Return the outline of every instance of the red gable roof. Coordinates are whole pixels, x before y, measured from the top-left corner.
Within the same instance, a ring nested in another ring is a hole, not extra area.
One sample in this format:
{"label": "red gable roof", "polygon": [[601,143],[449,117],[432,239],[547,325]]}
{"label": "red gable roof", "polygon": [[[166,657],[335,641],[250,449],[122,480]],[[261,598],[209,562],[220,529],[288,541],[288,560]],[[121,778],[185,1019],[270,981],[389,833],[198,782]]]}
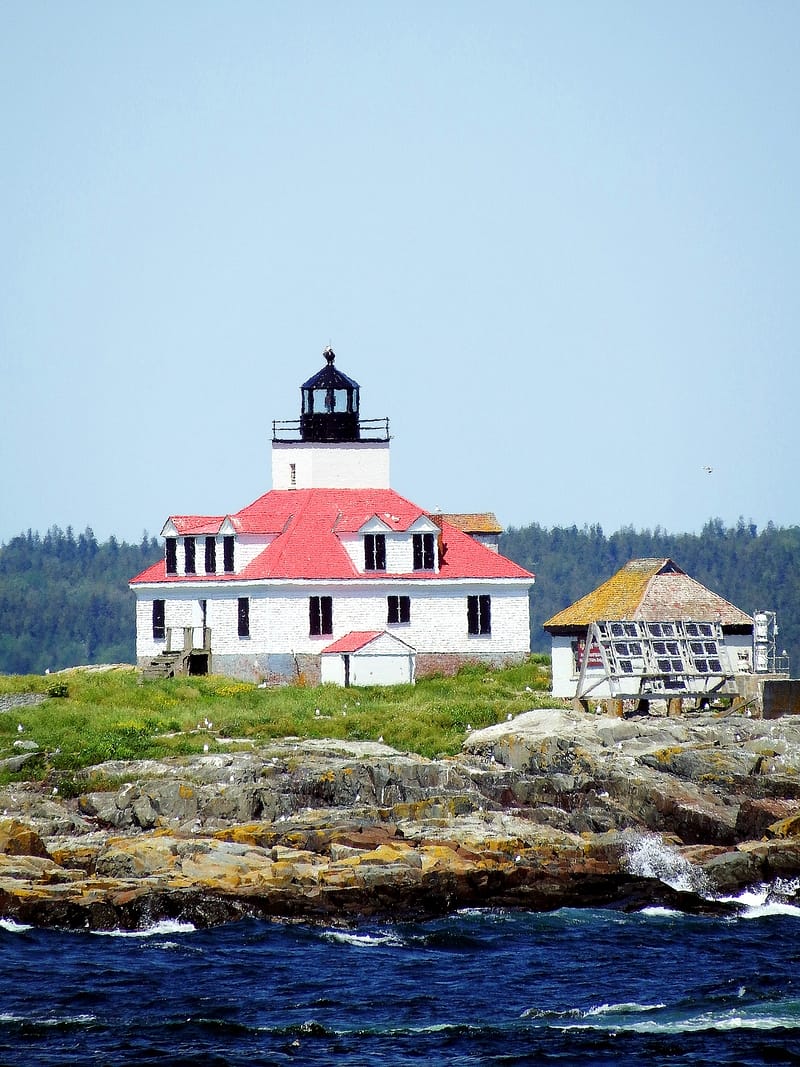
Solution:
{"label": "red gable roof", "polygon": [[180,536],[205,534],[212,535],[217,533],[224,519],[224,516],[171,516],[170,519]]}
{"label": "red gable roof", "polygon": [[322,654],[331,653],[348,653],[358,651],[370,643],[386,631],[352,631],[323,649]]}
{"label": "red gable roof", "polygon": [[[389,530],[405,531],[427,515],[425,511],[390,489],[304,489],[300,490],[272,490],[229,518],[240,535],[272,536],[272,542],[238,574],[167,576],[164,561],[160,561],[132,579],[133,583],[160,581],[173,582],[284,579],[344,580],[358,578],[410,577],[427,580],[462,578],[533,578],[529,572],[440,519],[441,538],[444,554],[440,571],[416,571],[402,576],[380,571],[361,572],[354,565],[337,534],[354,534],[373,518],[378,518]],[[172,516],[172,522],[181,534],[213,533],[223,520],[205,516]]]}

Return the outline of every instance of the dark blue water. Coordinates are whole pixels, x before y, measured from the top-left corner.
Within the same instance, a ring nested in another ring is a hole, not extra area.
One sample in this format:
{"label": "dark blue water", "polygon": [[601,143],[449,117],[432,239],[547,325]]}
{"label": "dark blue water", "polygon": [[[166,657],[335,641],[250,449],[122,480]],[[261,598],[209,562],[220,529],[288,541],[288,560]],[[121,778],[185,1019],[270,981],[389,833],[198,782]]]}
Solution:
{"label": "dark blue water", "polygon": [[660,911],[629,915],[608,911],[565,910],[550,914],[478,911],[421,924],[373,925],[352,932],[249,921],[206,931],[166,924],[137,937],[40,931],[4,924],[0,930],[0,1063],[19,1066],[79,1064],[240,1065],[273,1064],[403,1065],[558,1064],[800,1064],[800,909],[756,907],[746,917],[731,919],[696,918]]}

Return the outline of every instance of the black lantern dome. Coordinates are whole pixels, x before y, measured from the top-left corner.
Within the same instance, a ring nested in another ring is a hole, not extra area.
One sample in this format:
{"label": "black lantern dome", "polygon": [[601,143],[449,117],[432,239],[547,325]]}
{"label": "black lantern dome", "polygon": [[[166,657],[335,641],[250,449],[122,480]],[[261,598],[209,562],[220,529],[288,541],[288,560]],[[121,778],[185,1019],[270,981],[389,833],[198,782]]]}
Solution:
{"label": "black lantern dome", "polygon": [[334,367],[335,354],[329,346],[323,353],[327,365],[301,385],[302,402],[300,432],[302,440],[320,442],[351,442],[359,440],[359,384]]}

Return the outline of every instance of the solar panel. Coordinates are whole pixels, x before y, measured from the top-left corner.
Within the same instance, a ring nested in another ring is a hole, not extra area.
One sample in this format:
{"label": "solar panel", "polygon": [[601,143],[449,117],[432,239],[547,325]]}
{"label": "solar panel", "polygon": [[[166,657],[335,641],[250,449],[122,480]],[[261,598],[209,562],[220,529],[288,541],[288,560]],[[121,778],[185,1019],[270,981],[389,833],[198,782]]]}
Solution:
{"label": "solar panel", "polygon": [[581,658],[577,697],[583,697],[606,682],[612,696],[631,697],[647,695],[667,696],[724,691],[733,678],[729,665],[721,625],[714,623],[674,620],[654,621],[632,620],[599,620],[589,627]]}

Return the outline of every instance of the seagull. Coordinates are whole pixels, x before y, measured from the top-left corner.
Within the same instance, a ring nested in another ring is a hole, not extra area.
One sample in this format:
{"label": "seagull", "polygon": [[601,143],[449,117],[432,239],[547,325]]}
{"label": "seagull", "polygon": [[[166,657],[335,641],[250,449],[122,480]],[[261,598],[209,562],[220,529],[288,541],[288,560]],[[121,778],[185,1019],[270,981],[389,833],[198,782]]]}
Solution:
{"label": "seagull", "polygon": [[19,733],[22,733],[24,731],[24,727],[23,724],[19,723],[17,729]]}
{"label": "seagull", "polygon": [[713,471],[714,467],[710,466],[707,465],[702,468],[705,472],[706,473],[710,475]]}

